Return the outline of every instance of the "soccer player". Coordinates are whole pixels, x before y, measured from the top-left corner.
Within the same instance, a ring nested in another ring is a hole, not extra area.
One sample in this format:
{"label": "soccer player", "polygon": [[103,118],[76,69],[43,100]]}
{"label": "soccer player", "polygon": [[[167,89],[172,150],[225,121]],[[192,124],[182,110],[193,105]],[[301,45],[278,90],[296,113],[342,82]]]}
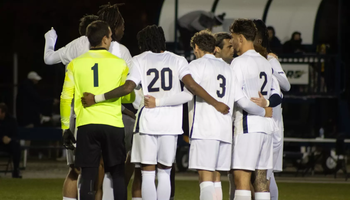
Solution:
{"label": "soccer player", "polygon": [[224,59],[223,60],[230,65],[233,59],[234,52],[233,48],[232,41],[231,42],[232,37],[229,33],[221,32],[222,33],[218,33],[214,34],[215,40],[216,40],[215,47],[215,51],[214,55],[218,58]]}
{"label": "soccer player", "polygon": [[[185,85],[191,91],[204,99],[222,113],[228,113],[228,107],[224,104],[214,99],[193,80],[188,69],[188,64],[185,58],[176,55],[165,50],[165,39],[163,29],[154,25],[145,28],[138,33],[138,42],[142,53],[132,59],[134,65],[126,83],[122,86],[102,95],[84,95],[83,103],[88,106],[106,99],[117,98],[131,92],[135,87],[141,83],[143,87],[144,94],[151,94],[158,98],[163,97],[167,97],[180,92],[181,90],[179,79],[183,81]],[[170,169],[175,158],[177,135],[182,134],[182,105],[177,106],[165,106],[160,108],[150,109],[143,107],[139,112],[136,126],[140,133],[140,151],[135,150],[133,144],[132,157],[132,162],[138,162],[142,164],[142,199],[148,200],[149,199],[168,200],[170,197]],[[155,177],[155,168],[158,162],[158,189],[156,190],[154,181]],[[162,124],[158,124],[161,120]],[[135,143],[135,136],[133,142]]]}
{"label": "soccer player", "polygon": [[[272,200],[278,200],[278,188],[274,176],[274,172],[280,172],[284,169],[282,168],[283,160],[283,140],[284,136],[283,129],[283,121],[281,104],[273,108],[273,118],[277,124],[278,130],[274,132],[272,136],[273,140],[273,168],[268,170],[267,175],[270,181],[270,192]],[[278,81],[280,88],[284,91],[290,91],[290,84],[278,60],[274,56],[268,55],[268,59],[272,67],[273,71],[273,75]],[[257,34],[254,43],[258,44],[267,49],[267,53],[271,53],[268,43],[268,32],[265,23],[261,20],[253,20],[257,28]],[[278,90],[279,95],[282,96],[281,90]]]}
{"label": "soccer player", "polygon": [[256,34],[256,28],[254,24],[251,20],[243,19],[238,19],[231,25],[230,30],[233,40],[234,51],[239,55],[231,64],[233,68],[237,87],[235,97],[238,106],[236,107],[234,124],[235,128],[234,132],[235,136],[233,152],[232,167],[234,170],[234,176],[236,188],[235,195],[235,200],[250,200],[251,196],[250,185],[251,173],[256,170],[261,171],[257,175],[256,181],[254,183],[255,195],[255,199],[260,200],[270,199],[270,195],[268,191],[266,176],[266,170],[272,168],[272,139],[271,134],[274,128],[272,119],[264,117],[263,113],[257,115],[253,115],[245,109],[239,102],[244,97],[250,98],[257,97],[258,93],[255,91],[260,91],[263,96],[267,99],[271,96],[272,72],[271,67],[268,61],[254,50],[254,41]]}
{"label": "soccer player", "polygon": [[[62,62],[65,66],[73,59],[89,51],[90,44],[87,37],[85,35],[86,28],[93,20],[100,19],[107,22],[112,29],[112,42],[109,51],[113,54],[125,60],[128,66],[131,66],[131,56],[129,50],[123,45],[119,43],[124,33],[124,20],[120,12],[117,4],[112,5],[109,3],[101,6],[98,12],[98,16],[90,15],[83,17],[79,26],[79,32],[81,36],[63,47],[55,51],[54,49],[57,37],[57,35],[54,29],[52,29],[45,34],[46,44],[45,42],[44,59],[45,63],[49,65],[56,64]],[[76,199],[77,195],[76,182],[78,176],[75,170],[70,170],[63,187],[63,197],[66,198]],[[110,174],[106,172],[105,177],[103,180],[103,194],[102,199],[107,200],[112,198],[113,192],[111,189],[111,180]],[[126,138],[133,133],[132,131],[128,131],[130,126],[133,126],[133,120],[128,118],[124,115],[123,115],[126,133]],[[127,163],[126,172],[126,181],[128,182],[133,172],[133,165]],[[72,165],[74,162],[72,154],[68,154],[68,164]],[[71,129],[74,133],[75,125],[71,122]],[[74,112],[72,110],[72,122],[75,120]],[[127,108],[122,113],[128,113]],[[132,144],[126,144],[126,147],[130,147]],[[98,196],[102,192],[98,189]],[[131,143],[130,139],[125,141]],[[97,187],[100,188],[100,182]]]}
{"label": "soccer player", "polygon": [[86,200],[95,200],[94,184],[96,183],[101,153],[103,157],[105,167],[109,169],[113,179],[114,195],[114,199],[121,199],[126,200],[126,189],[124,173],[124,164],[126,156],[124,141],[124,133],[121,109],[121,102],[130,103],[134,101],[133,94],[128,96],[100,104],[93,107],[84,109],[79,98],[83,95],[82,91],[89,90],[96,92],[100,92],[107,91],[124,83],[128,72],[128,68],[125,61],[108,52],[109,47],[112,39],[112,33],[107,23],[102,21],[95,21],[88,26],[86,34],[91,46],[88,52],[71,61],[68,65],[61,97],[61,115],[62,127],[64,134],[74,138],[73,134],[69,130],[69,125],[70,107],[74,94],[75,100],[74,109],[77,116],[76,123],[77,129],[76,166],[81,168],[81,183],[80,198]]}

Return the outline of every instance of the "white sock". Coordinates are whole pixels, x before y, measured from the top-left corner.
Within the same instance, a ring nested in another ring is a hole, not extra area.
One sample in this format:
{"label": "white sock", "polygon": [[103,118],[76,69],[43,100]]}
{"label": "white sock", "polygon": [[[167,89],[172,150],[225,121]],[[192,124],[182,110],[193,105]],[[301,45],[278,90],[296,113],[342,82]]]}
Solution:
{"label": "white sock", "polygon": [[77,180],[77,190],[78,194],[77,192],[78,200],[80,200],[80,195],[81,181],[81,177],[79,173]]}
{"label": "white sock", "polygon": [[105,172],[102,188],[102,200],[109,200],[114,199],[113,187],[113,183],[111,174],[108,171],[106,174]]}
{"label": "white sock", "polygon": [[205,181],[201,183],[200,184],[200,200],[215,200],[215,194],[214,183],[209,181]]}
{"label": "white sock", "polygon": [[132,197],[132,200],[142,200],[142,198],[140,197]]}
{"label": "white sock", "polygon": [[142,187],[141,185],[142,191],[142,199],[145,200],[156,200],[157,198],[157,193],[155,185],[155,171],[143,171],[142,169]]}
{"label": "white sock", "polygon": [[171,191],[171,186],[170,177],[171,169],[159,169],[158,167],[157,176],[158,180],[157,191],[157,199],[160,200],[168,200],[170,199]]}
{"label": "white sock", "polygon": [[78,200],[75,198],[63,197],[63,200]]}
{"label": "white sock", "polygon": [[270,200],[270,192],[255,192],[255,200]]}
{"label": "white sock", "polygon": [[273,172],[270,178],[270,192],[271,200],[278,200],[278,187],[276,183],[275,176],[274,178],[274,174]]}
{"label": "white sock", "polygon": [[223,199],[222,188],[221,182],[214,182],[215,193],[216,199],[217,200],[221,200]]}
{"label": "white sock", "polygon": [[249,190],[235,190],[235,196],[234,200],[251,200],[251,191]]}
{"label": "white sock", "polygon": [[229,183],[229,200],[234,200],[235,194],[235,186],[234,181],[233,174],[229,173],[228,175]]}

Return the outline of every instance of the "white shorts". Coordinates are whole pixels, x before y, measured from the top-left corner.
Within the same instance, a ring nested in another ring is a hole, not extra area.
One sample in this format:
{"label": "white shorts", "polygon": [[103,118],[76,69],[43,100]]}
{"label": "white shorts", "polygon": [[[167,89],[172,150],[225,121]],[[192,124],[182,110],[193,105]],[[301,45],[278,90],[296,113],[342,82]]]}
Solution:
{"label": "white shorts", "polygon": [[232,169],[240,169],[254,171],[257,169],[272,169],[273,165],[273,150],[272,139],[271,135],[266,134],[262,133],[248,133],[242,134],[235,135],[234,142],[232,164]]}
{"label": "white shorts", "polygon": [[189,169],[198,169],[212,171],[230,171],[231,160],[232,144],[216,140],[196,139],[192,139],[190,143],[189,164]]}
{"label": "white shorts", "polygon": [[133,143],[131,154],[131,163],[138,163],[151,165],[155,165],[159,163],[166,166],[171,167],[174,161],[177,147],[177,135],[153,135],[145,134],[139,133],[141,134],[134,134]]}

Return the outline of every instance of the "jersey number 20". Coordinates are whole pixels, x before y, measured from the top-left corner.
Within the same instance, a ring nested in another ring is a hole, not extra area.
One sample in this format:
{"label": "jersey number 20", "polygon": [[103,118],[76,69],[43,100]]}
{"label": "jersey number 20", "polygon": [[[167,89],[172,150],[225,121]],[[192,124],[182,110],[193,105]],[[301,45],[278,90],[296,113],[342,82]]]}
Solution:
{"label": "jersey number 20", "polygon": [[[161,77],[161,87],[164,91],[168,91],[172,89],[172,70],[169,68],[164,68],[162,69],[160,75],[159,73],[159,72],[156,68],[152,68],[147,71],[147,76],[154,74],[154,77],[148,86],[148,91],[151,92],[157,92],[159,91],[159,87],[154,87],[154,85],[157,81],[159,79],[159,75]],[[166,72],[168,76],[168,84],[166,85],[165,81],[166,77]]]}

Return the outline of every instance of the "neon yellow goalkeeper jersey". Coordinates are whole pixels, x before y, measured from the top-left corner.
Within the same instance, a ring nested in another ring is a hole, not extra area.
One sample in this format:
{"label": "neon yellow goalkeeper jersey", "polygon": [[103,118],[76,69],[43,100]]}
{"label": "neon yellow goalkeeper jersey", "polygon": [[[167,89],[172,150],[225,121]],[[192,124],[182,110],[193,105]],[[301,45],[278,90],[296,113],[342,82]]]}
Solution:
{"label": "neon yellow goalkeeper jersey", "polygon": [[89,92],[95,94],[102,94],[107,92],[124,84],[128,73],[128,67],[123,59],[117,57],[107,51],[106,49],[101,48],[91,50],[84,54],[72,60],[68,65],[65,77],[61,99],[60,107],[62,127],[64,130],[69,128],[70,108],[74,94],[74,109],[76,116],[76,127],[89,124],[102,124],[117,127],[124,127],[122,119],[121,107],[121,103],[133,103],[136,94],[132,93],[121,98],[104,101],[87,108],[82,107],[81,98],[84,92]]}

